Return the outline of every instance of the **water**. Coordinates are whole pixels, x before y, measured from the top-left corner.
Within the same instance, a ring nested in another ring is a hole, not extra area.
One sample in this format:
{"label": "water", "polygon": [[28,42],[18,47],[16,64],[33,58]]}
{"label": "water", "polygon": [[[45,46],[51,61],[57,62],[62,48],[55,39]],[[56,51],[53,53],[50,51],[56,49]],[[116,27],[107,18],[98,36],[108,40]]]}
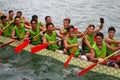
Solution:
{"label": "water", "polygon": [[9,46],[7,46],[3,48],[0,48],[0,58],[2,59],[2,63],[0,63],[0,80],[119,80],[119,78],[114,77],[103,74],[90,72],[79,77],[79,76],[76,74],[82,69],[76,66],[70,65],[66,68],[63,67],[63,63],[56,60],[50,57],[43,56],[37,55],[33,55],[26,51],[23,51],[18,55],[17,56],[13,50],[13,47]]}
{"label": "water", "polygon": [[[107,31],[108,27],[112,25],[113,26],[115,27],[117,31],[115,36],[119,39],[119,32],[120,22],[119,24],[120,16],[120,4],[119,6],[120,0],[0,0],[0,11],[5,13],[7,15],[9,10],[11,10],[11,9],[15,11],[15,13],[19,10],[21,10],[23,13],[23,17],[24,15],[29,22],[31,20],[31,16],[35,14],[39,16],[39,20],[43,23],[45,23],[44,18],[48,15],[52,17],[52,20],[55,25],[62,27],[63,25],[63,19],[67,17],[71,19],[71,24],[79,28],[79,31],[84,31],[88,24],[92,23],[93,24],[96,26],[97,26],[101,23],[99,23],[99,19],[101,16],[104,17],[105,21],[104,27],[102,31],[106,37],[107,35]],[[2,59],[3,63],[0,63],[0,80],[28,80],[26,79],[33,80],[120,80],[120,79],[102,74],[90,72],[80,77],[77,76],[77,72],[81,69],[75,66],[69,66],[68,68],[64,69],[63,67],[63,63],[60,62],[49,57],[34,55],[30,55],[30,53],[25,51],[22,51],[19,55],[15,55],[14,50],[13,52],[13,47],[7,46],[9,47],[1,48],[0,49],[0,56]]]}
{"label": "water", "polygon": [[52,17],[52,20],[55,25],[62,27],[63,25],[63,19],[67,17],[71,19],[71,24],[79,28],[79,31],[84,31],[88,25],[89,24],[91,23],[97,26],[101,23],[99,23],[99,18],[102,17],[106,20],[105,21],[104,27],[102,31],[105,35],[106,37],[107,35],[107,31],[108,27],[113,26],[117,29],[116,36],[119,40],[119,36],[118,36],[120,33],[118,32],[120,25],[119,21],[120,19],[120,4],[119,6],[120,1],[118,0],[0,0],[0,11],[4,12],[7,16],[8,12],[8,10],[12,10],[11,9],[15,11],[15,13],[19,10],[21,10],[23,12],[23,16],[25,16],[29,21],[31,20],[31,16],[35,14],[39,16],[39,20],[44,23],[45,22],[44,20],[45,16],[49,15],[50,16]]}

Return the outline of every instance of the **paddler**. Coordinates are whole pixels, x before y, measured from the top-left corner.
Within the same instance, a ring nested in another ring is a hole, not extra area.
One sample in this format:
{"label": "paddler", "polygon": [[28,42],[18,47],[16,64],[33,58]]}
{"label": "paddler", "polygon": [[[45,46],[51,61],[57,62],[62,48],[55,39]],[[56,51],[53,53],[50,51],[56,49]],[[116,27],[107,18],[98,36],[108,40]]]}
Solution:
{"label": "paddler", "polygon": [[[91,47],[94,43],[95,36],[94,38],[95,34],[96,34],[101,30],[102,30],[104,22],[104,19],[102,18],[100,18],[100,26],[95,29],[95,26],[92,24],[88,25],[88,29],[89,28],[87,35],[86,33],[86,36],[88,40],[91,45]],[[82,45],[83,53],[85,54],[90,52],[90,50],[88,46],[83,42]]]}
{"label": "paddler", "polygon": [[[67,31],[67,39],[64,40],[65,49],[67,50],[69,55],[71,54],[75,47],[76,49],[76,50],[74,54],[74,56],[80,58],[81,59],[82,58],[83,59],[80,52],[79,46],[81,45],[79,41],[78,43],[78,38],[82,38],[83,36],[83,41],[91,48],[92,48],[87,39],[84,35],[84,33],[79,33],[75,34],[74,26],[73,25],[69,25],[71,26],[68,26]],[[87,60],[87,59],[84,55],[84,59]]]}
{"label": "paddler", "polygon": [[[114,27],[109,27],[108,30],[108,38],[106,38],[104,39],[106,43],[108,43],[110,46],[115,47],[119,47],[120,45],[120,40],[118,40],[115,38],[115,34],[116,30]],[[113,50],[112,52],[109,48],[107,51],[107,56],[108,56],[113,53]]]}
{"label": "paddler", "polygon": [[103,62],[103,57],[104,59],[107,55],[107,49],[109,49],[113,51],[119,50],[120,48],[120,47],[111,47],[109,44],[105,43],[104,39],[103,41],[104,37],[103,33],[99,32],[95,35],[96,39],[96,42],[94,43],[92,47],[94,48],[89,51],[91,52],[86,54],[86,55],[89,60],[95,62],[99,62],[97,61],[102,62]]}
{"label": "paddler", "polygon": [[[31,23],[30,21],[32,28],[28,31],[27,31],[25,36],[24,39],[24,40],[28,40],[31,39],[31,44],[35,45],[43,43],[42,42],[42,35],[41,37],[42,32],[41,34],[39,33],[43,30],[40,30],[39,26],[37,25],[37,21],[35,20],[31,20]],[[38,34],[39,34],[39,35],[38,36]]]}
{"label": "paddler", "polygon": [[62,53],[64,52],[61,50],[59,50],[59,45],[58,47],[57,43],[53,43],[57,40],[57,37],[61,38],[65,38],[63,36],[56,32],[55,33],[54,24],[53,23],[50,23],[46,24],[46,32],[43,37],[43,43],[49,43],[50,45],[48,47],[49,50],[51,50]]}
{"label": "paddler", "polygon": [[20,40],[24,38],[25,34],[26,30],[25,32],[25,27],[24,23],[21,23],[21,18],[18,16],[16,16],[15,19],[15,25],[13,29],[12,30],[12,38],[15,39],[20,39]]}
{"label": "paddler", "polygon": [[32,20],[36,20],[37,24],[37,28],[38,27],[43,31],[47,30],[46,29],[43,25],[42,22],[38,21],[38,16],[37,15],[33,15],[32,18]]}
{"label": "paddler", "polygon": [[0,25],[0,32],[2,32],[2,35],[6,37],[11,37],[11,31],[12,33],[11,29],[14,27],[11,25],[14,21],[9,22],[5,19],[7,19],[7,17],[3,15],[2,17],[1,15],[1,19],[2,23]]}

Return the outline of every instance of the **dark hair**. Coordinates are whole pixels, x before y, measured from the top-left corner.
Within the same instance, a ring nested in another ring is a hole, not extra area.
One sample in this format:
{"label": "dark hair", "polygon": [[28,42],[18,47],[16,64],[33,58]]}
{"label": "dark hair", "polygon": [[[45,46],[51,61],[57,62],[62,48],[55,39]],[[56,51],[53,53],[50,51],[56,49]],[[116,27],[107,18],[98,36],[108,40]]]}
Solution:
{"label": "dark hair", "polygon": [[1,20],[7,19],[6,18],[6,16],[4,14],[2,17],[1,15]]}
{"label": "dark hair", "polygon": [[33,15],[32,18],[32,20],[34,20],[39,17],[37,15]]}
{"label": "dark hair", "polygon": [[72,25],[68,26],[67,31],[67,33],[70,29],[74,29],[74,27],[75,26]]}
{"label": "dark hair", "polygon": [[46,22],[47,18],[50,18],[48,17],[52,18],[49,16],[46,16],[45,19]]}
{"label": "dark hair", "polygon": [[30,21],[31,25],[34,20],[37,24],[37,21],[32,19],[32,20]]}
{"label": "dark hair", "polygon": [[21,11],[17,11],[18,14],[19,12],[22,16],[22,12]]}
{"label": "dark hair", "polygon": [[52,23],[48,23],[47,25],[46,23],[46,28],[48,28],[48,26],[52,25],[54,28],[54,24]]}
{"label": "dark hair", "polygon": [[16,16],[15,19],[17,18],[21,18],[18,16]]}
{"label": "dark hair", "polygon": [[71,21],[69,18],[65,18],[64,21],[68,21],[69,25]]}
{"label": "dark hair", "polygon": [[104,38],[104,36],[102,32],[98,32],[95,36],[95,37],[100,36],[103,40]]}
{"label": "dark hair", "polygon": [[9,15],[11,12],[15,12],[13,10],[9,10]]}
{"label": "dark hair", "polygon": [[108,32],[111,31],[117,32],[116,31],[116,30],[113,26],[108,28]]}
{"label": "dark hair", "polygon": [[93,27],[94,30],[95,28],[96,27],[92,24],[88,25],[91,27]]}

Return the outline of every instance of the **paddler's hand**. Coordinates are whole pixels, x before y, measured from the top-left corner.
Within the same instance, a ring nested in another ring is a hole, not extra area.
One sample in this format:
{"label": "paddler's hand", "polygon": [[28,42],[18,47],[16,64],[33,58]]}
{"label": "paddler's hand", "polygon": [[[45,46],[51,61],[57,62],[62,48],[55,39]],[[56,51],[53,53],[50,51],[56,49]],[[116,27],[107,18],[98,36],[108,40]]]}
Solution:
{"label": "paddler's hand", "polygon": [[30,38],[25,38],[22,40],[26,41],[31,39]]}
{"label": "paddler's hand", "polygon": [[50,40],[49,45],[54,44],[54,43],[55,42],[51,41]]}
{"label": "paddler's hand", "polygon": [[104,18],[100,18],[100,23],[103,24],[104,22]]}
{"label": "paddler's hand", "polygon": [[13,39],[17,39],[17,37],[15,36],[10,37]]}
{"label": "paddler's hand", "polygon": [[74,47],[79,47],[80,45],[80,43],[76,43],[78,44],[74,44]]}
{"label": "paddler's hand", "polygon": [[105,59],[100,58],[99,57],[98,62],[102,63],[104,60]]}

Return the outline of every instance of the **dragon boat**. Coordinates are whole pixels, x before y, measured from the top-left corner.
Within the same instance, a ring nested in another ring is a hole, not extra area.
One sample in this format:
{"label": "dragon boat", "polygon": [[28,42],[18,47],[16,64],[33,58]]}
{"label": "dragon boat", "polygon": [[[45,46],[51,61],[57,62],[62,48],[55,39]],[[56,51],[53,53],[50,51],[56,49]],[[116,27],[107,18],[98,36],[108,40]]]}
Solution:
{"label": "dragon boat", "polygon": [[[120,69],[118,69],[111,67],[99,64],[99,66],[98,64],[95,68],[91,69],[91,71],[103,74],[113,76],[119,78],[120,78]],[[61,62],[65,63],[66,59],[67,60],[69,56],[64,54],[61,54],[50,50],[44,49],[40,51],[35,53],[35,54],[39,55],[48,56],[57,60]],[[81,60],[77,58],[73,57],[70,62],[69,65],[74,65],[78,67],[83,68],[83,69],[88,67],[89,66],[93,64],[94,63],[89,61],[83,60]],[[8,42],[13,40],[10,38],[5,37],[1,36],[0,37],[0,43],[4,43],[3,44]],[[16,41],[10,44],[10,46],[16,47],[17,46],[21,43],[21,41],[17,41],[16,39]],[[24,50],[30,52],[31,54],[31,48],[34,46],[30,44],[24,48]]]}

